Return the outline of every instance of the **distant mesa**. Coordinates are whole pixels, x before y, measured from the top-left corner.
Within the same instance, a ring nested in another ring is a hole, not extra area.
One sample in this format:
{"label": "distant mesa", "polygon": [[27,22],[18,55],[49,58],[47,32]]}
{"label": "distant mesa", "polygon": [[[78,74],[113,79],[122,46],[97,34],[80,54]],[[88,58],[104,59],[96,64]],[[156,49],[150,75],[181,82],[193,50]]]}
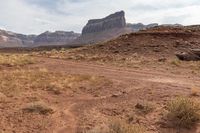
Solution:
{"label": "distant mesa", "polygon": [[154,27],[159,25],[156,23],[145,25],[141,23],[135,24],[126,23],[125,14],[124,10],[119,12],[117,12],[106,17],[101,19],[93,19],[89,20],[87,24],[84,27],[82,31],[82,35],[74,42],[77,44],[88,44],[103,42],[110,40],[124,34],[135,32],[149,28]]}
{"label": "distant mesa", "polygon": [[80,44],[90,44],[107,41],[116,37],[123,34],[132,32],[133,31],[126,27],[125,11],[119,11],[121,12],[117,12],[106,17],[101,19],[93,19],[89,20],[87,24],[84,27],[82,31],[82,35],[73,43]]}
{"label": "distant mesa", "polygon": [[124,11],[119,11],[121,12],[117,12],[106,17],[102,19],[95,19],[89,20],[85,27],[84,27],[82,31],[82,35],[88,34],[89,33],[93,33],[100,32],[116,28],[124,28],[126,26],[125,13]]}

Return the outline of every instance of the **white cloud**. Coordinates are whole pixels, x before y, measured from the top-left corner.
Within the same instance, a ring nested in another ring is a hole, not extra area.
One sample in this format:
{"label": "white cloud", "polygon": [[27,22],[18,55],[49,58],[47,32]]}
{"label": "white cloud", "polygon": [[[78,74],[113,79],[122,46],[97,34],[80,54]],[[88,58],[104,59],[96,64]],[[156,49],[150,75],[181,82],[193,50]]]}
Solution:
{"label": "white cloud", "polygon": [[0,9],[0,26],[5,29],[17,32],[24,33],[40,33],[48,30],[52,31],[57,30],[73,30],[77,32],[80,32],[82,28],[87,22],[88,19],[95,18],[101,18],[109,14],[123,9],[126,13],[126,17],[128,22],[133,23],[142,22],[147,24],[152,22],[165,23],[181,23],[187,25],[192,24],[196,24],[200,23],[200,15],[198,14],[200,10],[200,0],[166,0],[168,1],[160,0],[109,0],[51,0],[1,0]]}

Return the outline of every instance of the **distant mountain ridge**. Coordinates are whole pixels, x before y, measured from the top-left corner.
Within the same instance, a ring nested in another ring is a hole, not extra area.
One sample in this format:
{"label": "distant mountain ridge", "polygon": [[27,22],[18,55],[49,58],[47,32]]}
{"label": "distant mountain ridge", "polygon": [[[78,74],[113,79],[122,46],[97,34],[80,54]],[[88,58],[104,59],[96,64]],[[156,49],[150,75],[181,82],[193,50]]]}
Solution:
{"label": "distant mountain ridge", "polygon": [[68,32],[62,31],[58,31],[52,32],[46,31],[48,32],[45,32],[37,36],[34,40],[34,45],[38,46],[45,45],[63,45],[72,43],[75,39],[77,39],[80,35],[79,33],[75,33],[72,31]]}
{"label": "distant mountain ridge", "polygon": [[76,39],[81,35],[78,33],[74,33],[73,31],[69,32],[61,31],[50,32],[48,31],[43,33],[39,35],[25,35],[11,32],[2,30],[0,30],[0,47],[35,47],[39,46],[54,45],[64,45],[72,43],[75,39]]}

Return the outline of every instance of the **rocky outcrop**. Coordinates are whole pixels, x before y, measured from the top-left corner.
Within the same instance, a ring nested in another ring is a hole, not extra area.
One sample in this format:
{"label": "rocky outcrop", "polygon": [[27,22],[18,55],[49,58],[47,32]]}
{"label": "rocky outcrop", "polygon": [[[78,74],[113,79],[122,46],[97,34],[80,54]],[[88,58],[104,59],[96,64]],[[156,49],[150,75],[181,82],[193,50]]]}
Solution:
{"label": "rocky outcrop", "polygon": [[200,49],[191,49],[187,52],[182,52],[176,53],[177,58],[184,61],[199,61],[200,59]]}
{"label": "rocky outcrop", "polygon": [[82,32],[82,36],[83,35],[91,33],[95,33],[116,28],[124,28],[126,25],[125,15],[124,11],[119,11],[121,12],[117,12],[106,17],[102,19],[93,19],[88,21],[87,25],[83,28]]}
{"label": "rocky outcrop", "polygon": [[72,32],[74,31],[69,32],[61,31],[52,32],[46,31],[48,32],[45,32],[37,36],[34,40],[34,44],[37,45],[61,45],[68,44],[75,40],[76,39],[81,35],[77,33]]}

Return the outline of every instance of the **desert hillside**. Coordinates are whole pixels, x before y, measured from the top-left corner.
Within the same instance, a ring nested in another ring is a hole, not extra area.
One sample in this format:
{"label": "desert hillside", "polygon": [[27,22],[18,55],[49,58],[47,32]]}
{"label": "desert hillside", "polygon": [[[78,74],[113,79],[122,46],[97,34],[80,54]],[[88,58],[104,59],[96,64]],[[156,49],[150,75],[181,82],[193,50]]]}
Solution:
{"label": "desert hillside", "polygon": [[92,45],[87,47],[84,47],[76,52],[79,54],[81,53],[90,54],[102,54],[115,55],[130,56],[134,54],[138,54],[147,57],[147,58],[152,56],[155,57],[174,57],[176,52],[184,51],[185,52],[189,50],[190,49],[196,49],[200,48],[199,44],[200,42],[200,26],[175,27],[161,26],[157,26],[159,27],[152,28],[134,33],[128,34],[123,35],[117,38],[110,41],[104,43],[100,43],[96,45]]}

